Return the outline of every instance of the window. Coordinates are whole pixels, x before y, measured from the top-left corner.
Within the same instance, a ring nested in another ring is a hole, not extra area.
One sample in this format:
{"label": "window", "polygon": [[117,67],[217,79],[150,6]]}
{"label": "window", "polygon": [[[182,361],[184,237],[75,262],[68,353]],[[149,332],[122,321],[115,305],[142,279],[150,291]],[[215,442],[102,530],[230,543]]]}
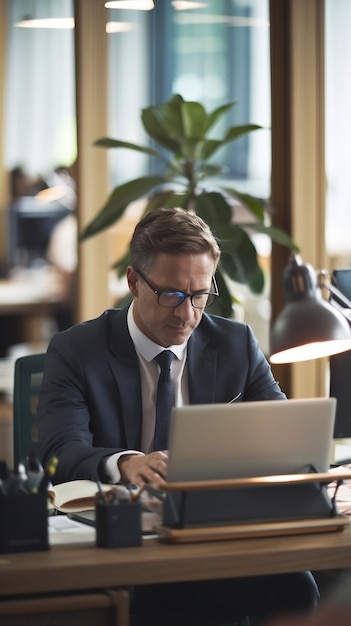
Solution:
{"label": "window", "polygon": [[35,17],[73,16],[73,0],[51,0],[29,3],[25,0],[11,0],[8,4],[8,46],[5,94],[5,132],[4,163],[9,172],[20,165],[27,174],[44,176],[60,165],[70,166],[76,158],[75,80],[74,75],[74,29],[64,29],[18,28],[14,25],[31,11]]}
{"label": "window", "polygon": [[326,228],[325,233],[327,254],[333,258],[343,257],[342,263],[351,264],[351,213],[350,208],[351,186],[350,166],[351,162],[351,127],[349,121],[349,112],[351,108],[351,84],[347,77],[350,73],[351,43],[349,35],[351,27],[351,3],[347,0],[326,0],[325,6],[326,14],[325,22],[326,26],[326,47],[325,70],[326,98],[326,177],[327,185],[326,208]]}
{"label": "window", "polygon": [[[268,0],[209,0],[197,3],[199,8],[177,11],[170,0],[156,1],[154,11],[109,10],[109,21],[118,21],[121,31],[111,35],[109,41],[110,135],[143,144],[146,140],[140,123],[140,112],[143,107],[166,101],[172,93],[180,93],[185,99],[201,101],[209,111],[228,101],[238,102],[226,119],[228,125],[258,123],[266,129],[241,139],[219,155],[219,159],[228,166],[227,177],[240,182],[246,189],[250,181],[250,192],[269,197],[270,156],[270,78]],[[122,154],[115,154],[110,158],[113,184],[130,178],[132,170],[134,176],[145,172],[151,165],[145,157],[132,155],[126,151]]]}
{"label": "window", "polygon": [[[122,140],[147,145],[148,138],[143,131],[140,115],[142,108],[168,100],[172,93],[179,93],[187,100],[199,100],[209,111],[232,100],[238,102],[226,118],[226,126],[250,123],[262,125],[264,129],[243,138],[218,153],[217,160],[226,166],[226,178],[240,189],[264,197],[270,196],[271,144],[270,131],[271,121],[270,96],[269,2],[265,0],[209,0],[193,3],[197,8],[177,10],[171,0],[156,0],[154,11],[109,10],[108,21],[116,23],[116,32],[109,36],[109,135]],[[269,272],[270,240],[265,236],[254,235],[256,246],[263,259],[262,266],[266,269],[267,283],[266,293],[260,298],[254,297],[245,286],[235,285],[234,291],[239,299],[245,303],[245,318],[254,328],[264,350],[268,351],[270,309],[269,302]],[[157,171],[158,164],[148,157],[126,150],[110,150],[109,154],[111,173],[111,184],[115,186],[142,175]],[[124,225],[118,224],[118,236],[120,241]],[[221,129],[214,127],[213,134],[219,134]]]}

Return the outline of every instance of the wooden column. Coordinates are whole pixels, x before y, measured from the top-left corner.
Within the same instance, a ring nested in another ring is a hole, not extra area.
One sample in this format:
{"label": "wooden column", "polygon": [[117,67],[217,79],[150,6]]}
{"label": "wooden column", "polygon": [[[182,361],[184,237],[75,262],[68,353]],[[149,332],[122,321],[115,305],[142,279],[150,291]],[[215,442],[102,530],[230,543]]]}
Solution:
{"label": "wooden column", "polygon": [[[107,151],[93,146],[94,140],[107,135],[107,42],[105,28],[106,18],[103,0],[74,0],[76,26],[75,31],[76,87],[78,143],[77,175],[78,195],[78,215],[80,231],[96,215],[107,199],[108,193]],[[78,303],[78,319],[82,320],[98,316],[102,311],[110,305],[108,291],[108,272],[110,260],[108,234],[104,232],[79,244]]]}
{"label": "wooden column", "polygon": [[[292,183],[291,168],[291,141],[290,124],[291,114],[290,71],[290,51],[289,2],[285,0],[271,0],[270,5],[271,64],[271,69],[272,155],[271,192],[272,203],[275,209],[273,224],[292,234],[292,212],[291,187]],[[272,321],[274,321],[284,305],[282,274],[284,268],[288,261],[289,251],[285,248],[273,243],[271,272],[272,284],[271,296],[272,310]],[[287,365],[273,365],[274,374],[286,394],[291,397],[291,367]]]}
{"label": "wooden column", "polygon": [[[309,263],[317,270],[325,266],[326,259],[324,230],[325,224],[324,94],[324,0],[271,0],[272,111],[272,200],[277,209],[276,224],[288,230],[300,248],[303,261]],[[290,397],[309,397],[325,395],[325,361],[314,360],[289,366],[281,366],[282,372],[275,373]],[[273,255],[272,295],[273,321],[283,306],[282,273],[287,260],[287,253],[274,246]]]}
{"label": "wooden column", "polygon": [[0,98],[0,263],[5,261],[7,253],[7,241],[5,229],[5,210],[9,199],[8,186],[8,175],[5,170],[4,157],[5,101],[5,84],[6,62],[7,34],[7,4],[8,0],[0,0],[0,85],[2,86]]}

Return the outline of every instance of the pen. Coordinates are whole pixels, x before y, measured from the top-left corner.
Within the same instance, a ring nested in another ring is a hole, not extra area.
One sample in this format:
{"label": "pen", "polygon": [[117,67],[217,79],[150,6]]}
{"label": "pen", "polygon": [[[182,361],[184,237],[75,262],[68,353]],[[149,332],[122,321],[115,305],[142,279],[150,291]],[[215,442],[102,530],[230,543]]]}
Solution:
{"label": "pen", "polygon": [[44,470],[37,456],[36,456],[34,452],[29,455],[27,466],[27,479],[26,486],[27,490],[31,493],[37,493],[39,486],[44,474]]}
{"label": "pen", "polygon": [[165,500],[166,495],[165,492],[160,489],[156,486],[151,484],[145,484],[144,486],[145,490],[149,495],[153,496],[162,501]]}
{"label": "pen", "polygon": [[136,502],[140,497],[145,488],[145,484],[141,487],[138,486],[134,484],[126,484],[126,486],[129,492],[131,502]]}
{"label": "pen", "polygon": [[96,482],[98,488],[99,500],[103,502],[107,502],[107,500],[103,490],[102,487],[100,480],[97,479]]}
{"label": "pen", "polygon": [[28,490],[26,488],[27,477],[24,464],[23,463],[19,463],[14,473],[10,474],[9,478],[6,482],[6,495],[16,495],[20,493],[24,493],[29,494]]}

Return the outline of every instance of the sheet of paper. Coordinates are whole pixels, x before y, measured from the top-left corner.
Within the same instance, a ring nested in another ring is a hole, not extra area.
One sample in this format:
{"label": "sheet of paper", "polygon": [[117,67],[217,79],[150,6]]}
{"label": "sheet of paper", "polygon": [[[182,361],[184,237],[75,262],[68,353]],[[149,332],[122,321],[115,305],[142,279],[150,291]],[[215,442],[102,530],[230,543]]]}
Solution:
{"label": "sheet of paper", "polygon": [[[95,531],[95,527],[71,519],[66,515],[53,515],[48,518],[49,541],[50,545],[54,545],[72,543],[95,543],[96,538]],[[155,524],[160,522],[159,516],[152,512],[144,512],[142,518],[143,540],[157,536],[152,531]]]}
{"label": "sheet of paper", "polygon": [[82,523],[77,522],[64,515],[55,515],[48,518],[49,543],[52,545],[83,542],[95,542],[95,528]]}

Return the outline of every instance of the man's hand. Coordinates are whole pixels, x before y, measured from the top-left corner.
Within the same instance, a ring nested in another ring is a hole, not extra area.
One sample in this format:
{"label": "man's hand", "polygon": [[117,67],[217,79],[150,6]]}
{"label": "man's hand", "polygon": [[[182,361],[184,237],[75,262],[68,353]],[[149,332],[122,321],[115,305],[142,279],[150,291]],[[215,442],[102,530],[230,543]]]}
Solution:
{"label": "man's hand", "polygon": [[130,454],[121,456],[118,461],[118,466],[121,476],[121,481],[125,483],[131,483],[143,487],[146,482],[161,488],[165,485],[165,480],[167,472],[167,461],[168,457],[166,451],[156,451],[146,455],[136,455]]}

